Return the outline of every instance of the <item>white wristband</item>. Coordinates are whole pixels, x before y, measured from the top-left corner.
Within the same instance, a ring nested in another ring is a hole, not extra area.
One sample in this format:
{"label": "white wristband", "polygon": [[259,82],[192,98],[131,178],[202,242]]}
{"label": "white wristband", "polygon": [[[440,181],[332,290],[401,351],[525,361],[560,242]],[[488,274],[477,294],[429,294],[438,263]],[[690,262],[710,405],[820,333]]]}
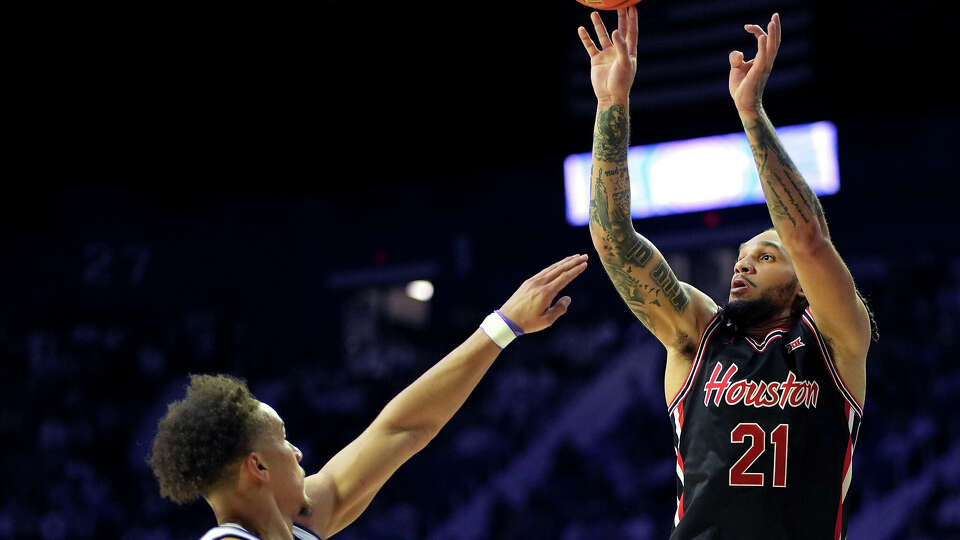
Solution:
{"label": "white wristband", "polygon": [[480,327],[484,332],[500,349],[504,348],[518,336],[523,334],[522,330],[506,317],[501,314],[498,309],[485,318]]}

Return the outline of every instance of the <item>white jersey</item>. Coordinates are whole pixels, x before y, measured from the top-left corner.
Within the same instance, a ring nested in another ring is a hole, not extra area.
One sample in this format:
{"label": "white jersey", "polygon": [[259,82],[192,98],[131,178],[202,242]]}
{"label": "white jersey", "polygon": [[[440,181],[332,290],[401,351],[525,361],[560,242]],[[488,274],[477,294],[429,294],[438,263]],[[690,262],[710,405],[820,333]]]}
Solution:
{"label": "white jersey", "polygon": [[[199,539],[202,540],[216,540],[227,537],[234,537],[246,540],[263,540],[259,537],[236,524],[228,523],[212,528]],[[299,540],[320,540],[320,537],[306,529],[294,524],[292,530],[294,539]]]}

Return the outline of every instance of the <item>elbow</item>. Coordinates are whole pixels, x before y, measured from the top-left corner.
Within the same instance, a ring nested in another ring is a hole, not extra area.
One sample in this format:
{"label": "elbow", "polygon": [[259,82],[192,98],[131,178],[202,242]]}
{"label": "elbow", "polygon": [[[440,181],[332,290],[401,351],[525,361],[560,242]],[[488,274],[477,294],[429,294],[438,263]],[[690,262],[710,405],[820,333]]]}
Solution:
{"label": "elbow", "polygon": [[607,234],[599,224],[593,221],[589,222],[589,230],[592,243],[596,251],[600,252],[602,247],[607,243]]}
{"label": "elbow", "polygon": [[591,238],[595,244],[602,231],[600,225],[593,220],[589,220],[588,228]]}
{"label": "elbow", "polygon": [[429,442],[433,440],[442,428],[444,424],[437,422],[422,422],[415,424],[403,424],[380,422],[376,422],[375,426],[380,432],[393,441],[397,448],[402,449],[402,453],[408,455],[412,455],[423,449]]}
{"label": "elbow", "polygon": [[402,445],[406,453],[412,456],[420,451],[428,445],[436,436],[440,430],[440,426],[435,427],[426,427],[406,430],[398,434],[402,441]]}

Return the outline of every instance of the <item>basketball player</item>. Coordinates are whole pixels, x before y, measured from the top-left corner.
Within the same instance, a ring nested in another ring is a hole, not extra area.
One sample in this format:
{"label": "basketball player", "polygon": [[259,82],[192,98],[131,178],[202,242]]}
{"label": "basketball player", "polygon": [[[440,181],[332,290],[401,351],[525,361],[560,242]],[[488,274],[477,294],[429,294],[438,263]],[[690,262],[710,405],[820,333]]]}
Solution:
{"label": "basketball player", "polygon": [[192,376],[185,399],[172,403],[159,423],[148,462],[159,482],[161,494],[180,504],[203,497],[212,508],[219,526],[206,533],[201,540],[230,539],[255,540],[278,540],[327,538],[350,524],[361,514],[384,483],[405,462],[429,442],[461,406],[504,347],[517,335],[539,331],[549,326],[566,311],[572,300],[567,295],[552,303],[558,292],[587,268],[587,255],[574,255],[557,262],[524,282],[499,310],[490,314],[470,337],[390,401],[370,425],[316,473],[306,477],[300,465],[302,454],[287,438],[283,421],[275,410],[254,398],[242,381],[228,376]]}
{"label": "basketball player", "polygon": [[831,242],[821,205],[785,152],[763,108],[761,97],[780,43],[780,18],[775,14],[766,29],[748,24],[744,28],[757,38],[758,56],[747,62],[738,50],[730,53],[729,89],[751,144],[773,226],[742,243],[732,275],[728,303],[722,307],[692,285],[679,281],[657,248],[634,230],[630,210],[630,187],[627,167],[629,93],[637,68],[637,13],[630,8],[618,11],[619,29],[609,35],[597,12],[592,14],[599,47],[582,26],[577,30],[591,60],[591,80],[598,102],[594,138],[590,230],[593,243],[611,280],[629,308],[666,348],[665,396],[674,433],[678,477],[673,539],[818,539],[842,537],[848,523],[844,503],[851,477],[851,459],[859,428],[865,393],[865,361],[875,327],[872,316],[856,289],[850,272]]}

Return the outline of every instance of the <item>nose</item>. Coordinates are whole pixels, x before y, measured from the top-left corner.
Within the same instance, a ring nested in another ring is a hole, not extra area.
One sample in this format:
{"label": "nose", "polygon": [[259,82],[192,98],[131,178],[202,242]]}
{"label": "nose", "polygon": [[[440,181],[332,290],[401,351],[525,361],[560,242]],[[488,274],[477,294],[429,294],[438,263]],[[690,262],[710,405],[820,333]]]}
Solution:
{"label": "nose", "polygon": [[747,259],[742,259],[735,264],[735,273],[740,274],[748,274],[753,273],[754,268]]}

